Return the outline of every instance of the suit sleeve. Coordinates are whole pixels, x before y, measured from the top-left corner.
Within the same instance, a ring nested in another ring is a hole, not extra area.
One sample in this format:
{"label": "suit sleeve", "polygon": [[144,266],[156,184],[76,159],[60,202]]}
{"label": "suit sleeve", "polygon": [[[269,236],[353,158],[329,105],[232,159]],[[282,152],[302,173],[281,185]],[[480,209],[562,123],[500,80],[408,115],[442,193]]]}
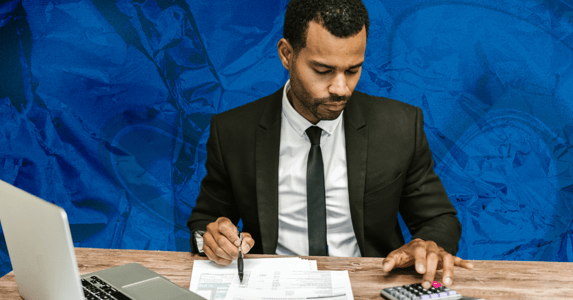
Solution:
{"label": "suit sleeve", "polygon": [[455,256],[458,250],[458,245],[461,235],[461,225],[456,215],[456,211],[449,199],[441,182],[433,168],[434,164],[428,142],[423,129],[423,115],[420,108],[416,108],[415,143],[415,148],[404,186],[400,206],[400,212],[414,239],[418,238],[435,242],[446,251]]}
{"label": "suit sleeve", "polygon": [[208,224],[215,221],[220,217],[228,217],[235,225],[239,220],[239,215],[233,195],[232,188],[225,165],[219,133],[219,129],[217,121],[216,115],[211,118],[210,135],[207,142],[207,157],[205,165],[207,173],[201,183],[200,192],[196,200],[196,204],[187,223],[191,233],[191,238],[192,252],[198,252],[194,249],[193,237],[195,231],[205,231]]}

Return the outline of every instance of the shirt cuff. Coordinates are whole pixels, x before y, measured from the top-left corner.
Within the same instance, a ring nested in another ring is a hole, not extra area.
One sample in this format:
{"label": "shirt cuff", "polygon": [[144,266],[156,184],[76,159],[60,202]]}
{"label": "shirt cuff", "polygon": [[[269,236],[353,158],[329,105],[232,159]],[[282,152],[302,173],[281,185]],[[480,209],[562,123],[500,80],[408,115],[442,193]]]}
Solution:
{"label": "shirt cuff", "polygon": [[192,252],[197,253],[201,256],[206,256],[206,255],[203,250],[203,244],[204,246],[203,240],[203,236],[206,231],[202,230],[197,230],[192,232],[193,247]]}

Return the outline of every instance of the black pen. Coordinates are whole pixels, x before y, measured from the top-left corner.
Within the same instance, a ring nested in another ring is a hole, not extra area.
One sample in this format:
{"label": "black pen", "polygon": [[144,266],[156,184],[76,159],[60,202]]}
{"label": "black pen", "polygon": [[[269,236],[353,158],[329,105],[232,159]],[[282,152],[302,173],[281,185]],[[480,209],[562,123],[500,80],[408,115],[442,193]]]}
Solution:
{"label": "black pen", "polygon": [[237,265],[238,263],[238,273],[240,281],[242,284],[243,276],[243,260],[242,245],[243,237],[242,232],[239,232],[240,243],[239,250],[239,255]]}

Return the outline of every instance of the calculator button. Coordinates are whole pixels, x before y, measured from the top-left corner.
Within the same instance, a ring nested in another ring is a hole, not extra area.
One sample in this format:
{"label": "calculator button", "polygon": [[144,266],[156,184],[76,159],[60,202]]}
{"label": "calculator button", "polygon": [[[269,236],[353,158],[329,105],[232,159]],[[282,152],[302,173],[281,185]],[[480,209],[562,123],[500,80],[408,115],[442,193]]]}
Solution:
{"label": "calculator button", "polygon": [[462,296],[454,291],[442,285],[437,287],[436,288],[436,284],[428,289],[422,287],[421,283],[416,284],[406,285],[387,288],[381,290],[382,295],[390,299],[395,300],[433,300],[437,299],[448,300],[458,299]]}

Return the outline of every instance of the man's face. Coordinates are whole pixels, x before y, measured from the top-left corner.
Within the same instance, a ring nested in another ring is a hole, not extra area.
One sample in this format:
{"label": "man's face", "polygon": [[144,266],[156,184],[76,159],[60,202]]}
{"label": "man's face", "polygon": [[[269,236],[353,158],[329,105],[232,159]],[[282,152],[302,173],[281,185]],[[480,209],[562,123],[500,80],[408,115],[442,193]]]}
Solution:
{"label": "man's face", "polygon": [[347,38],[339,38],[333,35],[323,26],[311,20],[309,25],[306,43],[306,47],[302,48],[289,64],[291,90],[288,93],[288,97],[295,109],[314,125],[320,120],[332,120],[337,118],[343,111],[359,80],[364,59],[367,38],[365,28],[355,35]]}

